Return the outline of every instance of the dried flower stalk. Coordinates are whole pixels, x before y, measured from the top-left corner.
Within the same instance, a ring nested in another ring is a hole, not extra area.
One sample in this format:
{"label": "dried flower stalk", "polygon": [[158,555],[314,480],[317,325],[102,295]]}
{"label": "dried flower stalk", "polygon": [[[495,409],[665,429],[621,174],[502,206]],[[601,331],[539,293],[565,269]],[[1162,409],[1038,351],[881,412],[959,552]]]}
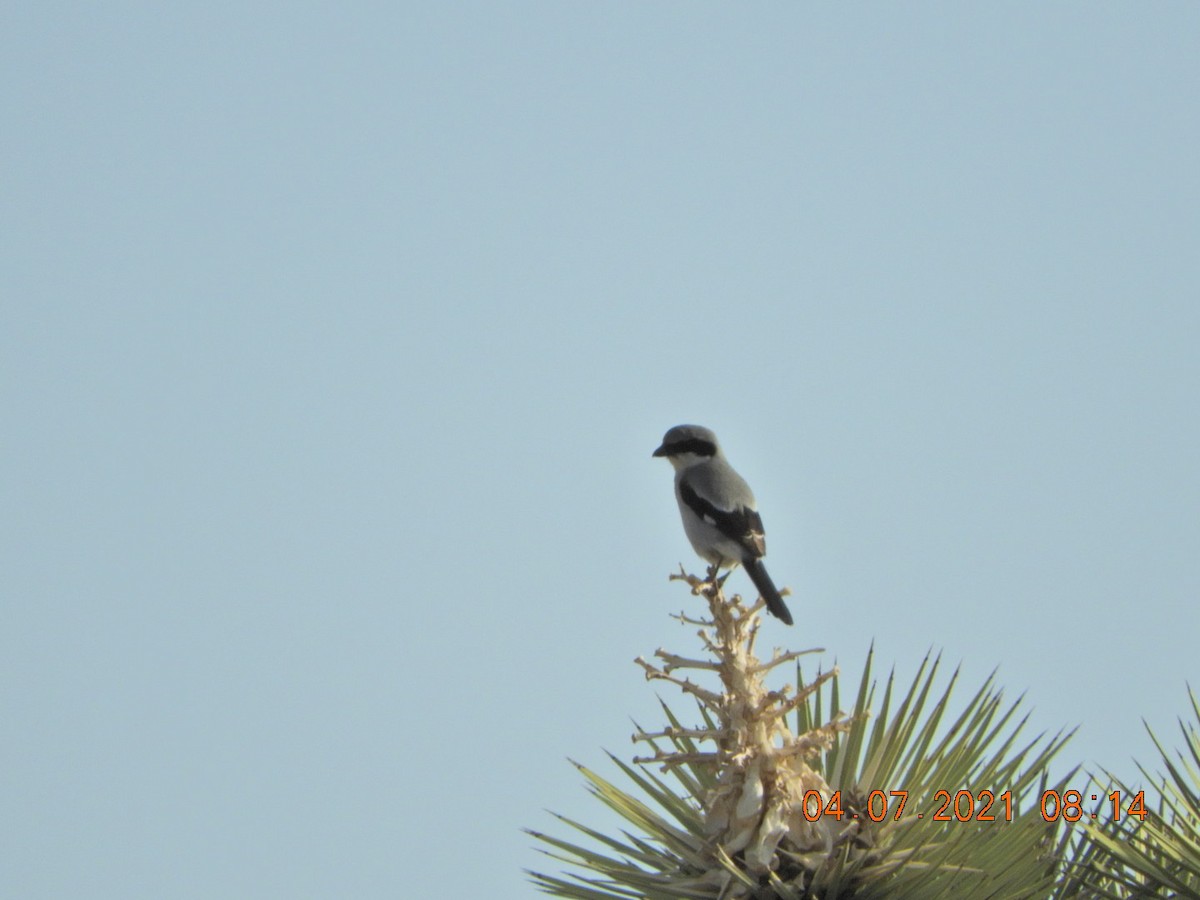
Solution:
{"label": "dried flower stalk", "polygon": [[[687,582],[693,594],[707,599],[711,619],[697,621],[680,615],[683,622],[700,625],[699,638],[713,658],[696,660],[657,649],[657,664],[638,658],[648,680],[666,680],[694,697],[709,714],[715,726],[638,733],[633,739],[651,742],[657,738],[685,737],[700,742],[710,742],[714,750],[701,752],[657,751],[653,756],[634,759],[640,763],[658,763],[665,769],[686,764],[709,767],[716,785],[701,802],[713,860],[709,883],[722,885],[724,897],[753,897],[753,883],[780,869],[782,851],[791,861],[802,862],[805,857],[822,858],[846,836],[838,834],[837,823],[819,815],[833,793],[822,775],[808,763],[815,755],[830,748],[837,733],[847,731],[851,720],[843,715],[803,735],[795,735],[785,719],[838,670],[829,671],[798,693],[790,684],[777,691],[766,688],[765,676],[777,667],[813,650],[774,654],[767,663],[755,655],[762,603],[746,609],[738,595],[727,598],[714,570],[705,581],[683,571],[670,578]],[[722,684],[719,692],[671,673],[683,670],[716,671]],[[731,878],[730,864],[741,870],[742,878]]]}

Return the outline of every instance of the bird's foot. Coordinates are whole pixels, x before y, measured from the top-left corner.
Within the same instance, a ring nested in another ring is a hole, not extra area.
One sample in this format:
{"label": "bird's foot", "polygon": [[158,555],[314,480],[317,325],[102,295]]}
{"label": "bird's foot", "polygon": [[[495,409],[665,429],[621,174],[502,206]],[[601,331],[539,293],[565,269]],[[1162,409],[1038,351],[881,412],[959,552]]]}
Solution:
{"label": "bird's foot", "polygon": [[708,567],[706,574],[706,583],[712,590],[717,591],[721,590],[725,582],[733,570],[731,569],[722,576],[719,572],[720,568],[720,563]]}

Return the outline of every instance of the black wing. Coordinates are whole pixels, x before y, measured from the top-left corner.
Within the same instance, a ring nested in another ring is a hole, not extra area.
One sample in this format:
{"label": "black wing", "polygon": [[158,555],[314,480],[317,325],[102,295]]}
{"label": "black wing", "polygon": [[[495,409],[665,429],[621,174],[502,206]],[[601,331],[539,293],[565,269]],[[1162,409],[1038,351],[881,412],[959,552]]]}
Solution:
{"label": "black wing", "polygon": [[741,506],[731,510],[722,510],[698,494],[685,480],[681,480],[678,486],[680,498],[691,510],[703,520],[712,524],[724,535],[740,544],[748,555],[755,558],[765,556],[765,540],[761,516],[756,510]]}

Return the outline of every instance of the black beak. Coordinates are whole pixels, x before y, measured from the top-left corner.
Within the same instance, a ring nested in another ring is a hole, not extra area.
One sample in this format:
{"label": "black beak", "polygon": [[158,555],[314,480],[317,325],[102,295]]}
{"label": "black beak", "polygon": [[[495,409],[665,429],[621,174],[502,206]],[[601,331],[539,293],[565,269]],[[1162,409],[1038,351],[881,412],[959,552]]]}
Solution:
{"label": "black beak", "polygon": [[661,445],[652,453],[652,457],[663,457],[668,455],[666,445]]}

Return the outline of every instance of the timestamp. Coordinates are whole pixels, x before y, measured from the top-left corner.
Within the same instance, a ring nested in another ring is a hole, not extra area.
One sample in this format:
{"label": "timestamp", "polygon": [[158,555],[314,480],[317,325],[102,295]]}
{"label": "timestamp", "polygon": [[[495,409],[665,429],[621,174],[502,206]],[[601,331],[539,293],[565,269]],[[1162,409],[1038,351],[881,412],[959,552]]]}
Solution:
{"label": "timestamp", "polygon": [[[855,792],[852,798],[844,800],[840,789],[825,798],[816,790],[808,790],[803,797],[803,815],[807,821],[814,822],[826,817],[837,819],[866,819],[878,823],[890,819],[898,822],[907,813],[910,818],[923,819],[927,817],[937,822],[1012,822],[1018,813],[1011,789],[996,795],[992,790],[937,790],[934,795],[934,807],[929,810],[917,810],[908,806],[909,792],[905,790],[877,790],[864,795]],[[1046,822],[1077,822],[1086,818],[1097,820],[1106,809],[1103,801],[1090,813],[1084,810],[1085,794],[1076,790],[1059,791],[1051,789],[1042,793],[1038,810]],[[1130,797],[1116,789],[1105,797],[1114,823],[1124,816],[1146,818],[1144,790]],[[1102,801],[1098,794],[1089,794],[1091,801]]]}

